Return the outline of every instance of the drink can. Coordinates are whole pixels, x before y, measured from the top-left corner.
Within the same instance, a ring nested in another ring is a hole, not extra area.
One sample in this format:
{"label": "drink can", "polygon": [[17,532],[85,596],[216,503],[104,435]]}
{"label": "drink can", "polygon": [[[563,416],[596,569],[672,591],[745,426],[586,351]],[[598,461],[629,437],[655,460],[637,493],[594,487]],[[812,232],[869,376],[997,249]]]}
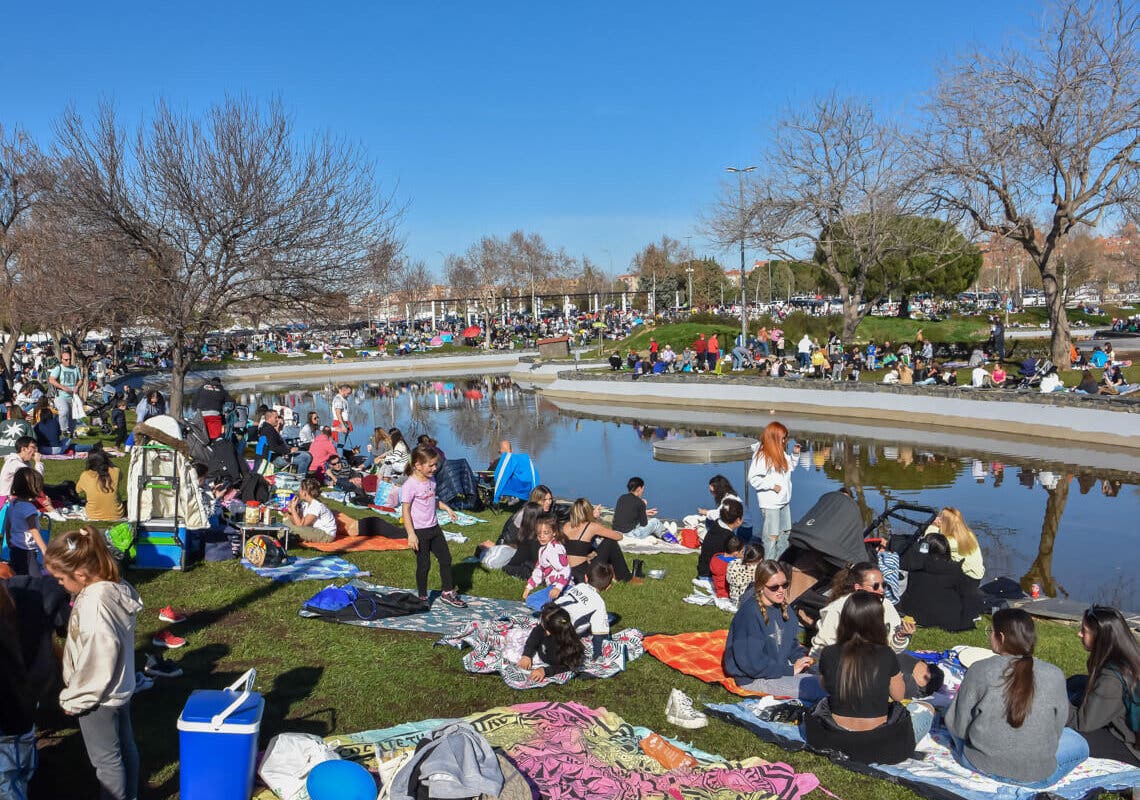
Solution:
{"label": "drink can", "polygon": [[1030,594],[1031,598],[1036,599],[1041,596],[1041,588],[1039,584],[1035,583],[1031,585],[1031,589]]}

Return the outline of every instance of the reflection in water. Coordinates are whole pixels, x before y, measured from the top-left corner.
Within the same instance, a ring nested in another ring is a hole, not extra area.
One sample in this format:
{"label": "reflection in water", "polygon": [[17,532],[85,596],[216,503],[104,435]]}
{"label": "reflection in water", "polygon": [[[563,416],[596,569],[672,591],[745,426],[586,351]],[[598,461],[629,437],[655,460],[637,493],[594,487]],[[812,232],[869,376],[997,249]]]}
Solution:
{"label": "reflection in water", "polygon": [[[801,516],[820,494],[844,484],[853,487],[866,522],[894,501],[960,508],[982,542],[988,576],[1022,576],[1022,585],[1039,584],[1046,595],[1069,594],[1081,600],[1110,600],[1131,609],[1140,608],[1140,593],[1127,570],[1140,546],[1140,528],[1122,523],[1140,516],[1140,474],[1118,470],[1093,469],[1079,464],[1058,465],[1010,455],[1007,442],[1002,456],[955,447],[898,440],[902,433],[852,434],[835,420],[799,418],[785,420],[804,454],[793,476],[792,517]],[[359,386],[352,398],[353,445],[364,447],[374,426],[399,427],[410,440],[426,432],[450,457],[466,457],[476,469],[485,466],[497,453],[499,440],[507,439],[534,458],[542,480],[564,496],[586,496],[612,506],[630,476],[639,475],[647,481],[646,497],[667,518],[680,518],[707,503],[707,480],[717,473],[727,476],[747,503],[746,522],[754,515],[755,495],[746,488],[747,462],[692,464],[658,462],[652,458],[652,442],[694,435],[756,435],[772,417],[757,414],[723,430],[708,430],[708,415],[696,414],[685,427],[663,422],[660,410],[644,417],[629,409],[624,418],[607,418],[579,410],[568,412],[498,377],[465,380],[375,383]],[[253,407],[261,402],[284,405],[301,417],[312,408],[328,421],[332,386],[308,390],[266,391],[241,398]]]}

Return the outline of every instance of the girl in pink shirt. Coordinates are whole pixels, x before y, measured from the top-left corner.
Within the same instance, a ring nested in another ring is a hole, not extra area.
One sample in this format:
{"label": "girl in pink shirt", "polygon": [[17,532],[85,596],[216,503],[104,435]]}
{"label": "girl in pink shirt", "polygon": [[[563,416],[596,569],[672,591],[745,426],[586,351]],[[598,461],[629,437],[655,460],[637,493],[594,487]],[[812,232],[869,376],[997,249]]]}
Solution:
{"label": "girl in pink shirt", "polygon": [[451,509],[437,498],[434,476],[439,465],[439,455],[433,447],[421,444],[413,450],[406,471],[409,476],[400,490],[403,522],[411,548],[416,552],[416,577],[418,596],[424,601],[428,600],[427,580],[430,569],[430,558],[433,553],[439,563],[442,588],[441,601],[458,608],[466,608],[467,604],[460,598],[455,590],[451,572],[451,556],[444,535],[437,522],[437,509],[442,508],[455,516]]}
{"label": "girl in pink shirt", "polygon": [[540,547],[536,564],[523,592],[523,601],[527,600],[531,592],[543,585],[550,586],[547,601],[553,601],[563,592],[570,583],[571,575],[565,544],[565,536],[557,529],[555,515],[545,512],[535,521],[535,535]]}

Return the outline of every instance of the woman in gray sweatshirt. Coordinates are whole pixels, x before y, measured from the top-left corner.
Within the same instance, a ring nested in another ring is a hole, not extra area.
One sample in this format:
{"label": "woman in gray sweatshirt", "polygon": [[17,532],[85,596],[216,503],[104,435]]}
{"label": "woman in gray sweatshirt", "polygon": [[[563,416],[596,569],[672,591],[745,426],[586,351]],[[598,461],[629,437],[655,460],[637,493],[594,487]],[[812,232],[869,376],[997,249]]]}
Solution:
{"label": "woman in gray sweatshirt", "polygon": [[1134,698],[1140,697],[1140,647],[1120,611],[1106,606],[1093,606],[1084,613],[1079,632],[1080,641],[1088,653],[1087,676],[1075,676],[1069,680],[1069,693],[1076,705],[1070,708],[1069,725],[1085,738],[1094,757],[1111,759],[1140,766],[1140,735],[1130,727],[1125,701],[1126,692]]}
{"label": "woman in gray sweatshirt", "polygon": [[1053,785],[1089,756],[1089,747],[1080,735],[1066,727],[1069,707],[1063,672],[1053,664],[1032,658],[1037,639],[1032,617],[1022,609],[1002,609],[994,614],[989,636],[991,649],[998,655],[973,664],[968,670],[957,695],[945,715],[945,723],[954,740],[954,755],[963,766],[1003,781],[1033,788],[1044,788]]}

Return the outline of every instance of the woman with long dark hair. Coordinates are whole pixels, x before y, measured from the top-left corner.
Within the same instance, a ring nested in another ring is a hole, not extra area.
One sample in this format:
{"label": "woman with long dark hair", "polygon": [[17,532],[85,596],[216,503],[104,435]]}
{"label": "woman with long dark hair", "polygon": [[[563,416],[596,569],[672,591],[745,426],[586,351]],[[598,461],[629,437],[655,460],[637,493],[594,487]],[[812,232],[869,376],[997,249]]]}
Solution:
{"label": "woman with long dark hair", "polygon": [[120,476],[120,469],[112,463],[110,457],[100,449],[90,452],[86,461],[86,468],[76,483],[76,491],[86,496],[86,519],[92,521],[107,521],[123,519],[125,513],[125,507],[118,495]]}
{"label": "woman with long dark hair", "polygon": [[520,513],[517,533],[513,543],[515,552],[503,569],[509,575],[524,580],[531,574],[537,562],[540,545],[537,540],[536,533],[536,525],[538,518],[543,512],[543,507],[541,503],[529,501],[523,505]]}
{"label": "woman with long dark hair", "polygon": [[794,615],[789,614],[787,595],[789,581],[786,566],[770,558],[756,564],[754,590],[743,594],[729,629],[723,660],[724,672],[747,690],[808,700],[820,697],[822,693],[815,676],[806,674],[814,661],[805,654],[798,640],[799,625]]}
{"label": "woman with long dark hair", "polygon": [[933,709],[924,703],[914,702],[905,707],[900,704],[906,693],[904,680],[895,652],[887,645],[888,630],[883,621],[883,597],[870,591],[858,590],[848,595],[839,618],[837,642],[822,649],[819,665],[819,680],[828,697],[820,701],[804,721],[804,739],[813,747],[837,750],[860,762],[898,763],[912,756],[916,745],[928,732],[933,721]]}
{"label": "woman with long dark hair", "polygon": [[713,522],[718,522],[725,499],[733,499],[743,504],[743,500],[737,493],[728,478],[719,474],[712,477],[709,482],[709,490],[714,502],[711,508],[698,508],[698,513]]}
{"label": "woman with long dark hair", "polygon": [[764,429],[750,465],[748,476],[749,485],[756,490],[758,505],[763,514],[763,545],[768,559],[778,559],[787,548],[791,524],[790,510],[791,488],[791,472],[798,463],[799,445],[795,448],[791,456],[786,453],[788,430],[781,422],[771,422]]}
{"label": "woman with long dark hair", "polygon": [[1033,657],[1037,639],[1033,618],[1025,610],[1006,608],[994,613],[988,643],[997,656],[974,663],[968,670],[958,693],[945,714],[945,724],[953,739],[954,757],[965,767],[1026,788],[1045,788],[1058,781],[1089,756],[1089,745],[1078,733],[1065,727],[1070,712],[1064,676],[1058,667]]}
{"label": "woman with long dark hair", "polygon": [[1068,682],[1069,694],[1076,704],[1070,708],[1068,724],[1087,740],[1092,757],[1111,759],[1140,766],[1140,737],[1130,725],[1124,699],[1129,695],[1134,703],[1140,703],[1140,646],[1120,611],[1106,606],[1091,606],[1083,615],[1079,632],[1080,641],[1088,654],[1087,675],[1070,678]]}

